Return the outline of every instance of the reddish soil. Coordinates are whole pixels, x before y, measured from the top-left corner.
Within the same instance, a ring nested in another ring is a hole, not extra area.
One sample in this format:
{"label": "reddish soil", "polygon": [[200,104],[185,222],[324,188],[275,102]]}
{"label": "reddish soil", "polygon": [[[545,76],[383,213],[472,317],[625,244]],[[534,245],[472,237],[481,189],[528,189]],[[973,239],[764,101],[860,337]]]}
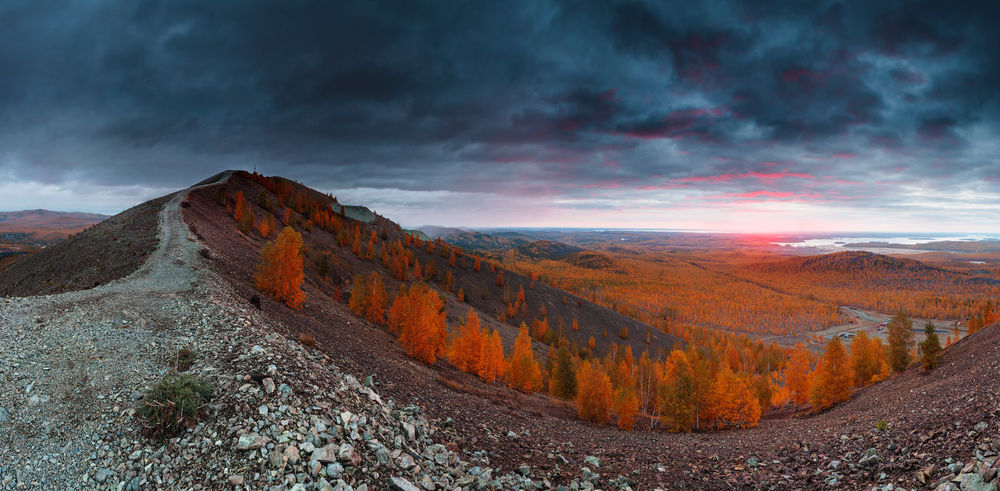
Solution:
{"label": "reddish soil", "polygon": [[[764,420],[757,429],[670,435],[656,430],[628,432],[578,421],[570,404],[539,394],[526,395],[482,382],[441,362],[428,367],[407,357],[393,337],[383,329],[354,316],[344,305],[330,300],[330,291],[353,273],[371,270],[371,264],[341,250],[325,231],[306,232],[311,257],[320,249],[334,252],[332,280],[322,280],[310,268],[304,288],[308,297],[302,309],[295,311],[262,296],[262,309],[292,334],[314,333],[318,348],[329,355],[341,368],[363,378],[373,374],[382,392],[402,404],[417,403],[444,427],[444,432],[465,450],[489,449],[493,465],[510,472],[522,464],[553,472],[556,483],[578,478],[585,454],[601,457],[599,472],[606,478],[625,475],[640,489],[686,485],[698,488],[821,487],[829,474],[828,461],[842,459],[839,484],[851,488],[894,482],[916,487],[916,469],[949,456],[967,460],[980,440],[967,432],[978,421],[988,421],[993,434],[1000,420],[1000,408],[994,380],[1000,369],[1000,325],[994,325],[954,345],[944,355],[941,367],[925,376],[916,368],[857,392],[852,400],[821,415]],[[257,294],[250,282],[263,240],[238,233],[234,221],[215,200],[216,192],[211,188],[191,193],[183,217],[211,252],[213,268],[247,299]],[[880,460],[877,466],[866,468],[852,466],[867,448],[877,448]],[[252,200],[260,191],[256,184],[238,176],[230,182],[231,191],[242,189]],[[448,294],[448,310],[453,322],[469,307]],[[560,465],[549,453],[563,455],[570,463]],[[881,418],[889,424],[885,432],[874,428]],[[923,442],[921,435],[932,429],[940,431]],[[756,467],[746,465],[751,456],[762,464]],[[504,338],[509,343],[513,329],[507,327]],[[518,434],[517,439],[505,437],[509,430]],[[391,292],[396,283],[386,281]],[[502,295],[493,290],[487,297]],[[442,425],[450,417],[454,424]]]}

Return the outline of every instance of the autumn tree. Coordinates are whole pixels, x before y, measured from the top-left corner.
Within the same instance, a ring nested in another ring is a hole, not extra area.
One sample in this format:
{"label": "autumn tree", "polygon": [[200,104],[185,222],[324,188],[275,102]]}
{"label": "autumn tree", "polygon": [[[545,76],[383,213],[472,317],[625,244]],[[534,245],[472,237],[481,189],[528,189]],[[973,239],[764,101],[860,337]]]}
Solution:
{"label": "autumn tree", "polygon": [[361,258],[361,238],[360,225],[357,225],[353,236],[352,249],[353,254],[357,257]]}
{"label": "autumn tree", "polygon": [[365,318],[369,321],[378,324],[383,324],[385,320],[385,312],[387,301],[387,295],[381,275],[374,271],[370,273],[366,290],[366,295],[364,313]]}
{"label": "autumn tree", "polygon": [[651,359],[646,351],[643,351],[638,362],[636,369],[634,382],[639,403],[639,413],[650,414],[650,429],[655,422],[658,414],[656,410],[661,406],[657,403],[657,399],[661,384],[661,376],[659,368],[656,362]]}
{"label": "autumn tree", "polygon": [[477,369],[477,375],[486,382],[492,383],[504,376],[506,368],[503,349],[502,340],[497,330],[493,330],[488,339],[484,339],[480,356],[480,363]]}
{"label": "autumn tree", "polygon": [[369,240],[367,244],[365,258],[370,261],[374,260],[375,256],[375,247],[377,240],[376,233],[373,229],[370,234]]}
{"label": "autumn tree", "polygon": [[911,362],[911,351],[913,344],[912,321],[904,312],[900,312],[892,318],[888,324],[889,344],[889,359],[890,365],[895,372],[903,372]]}
{"label": "autumn tree", "polygon": [[757,426],[762,412],[758,398],[750,387],[750,382],[745,378],[733,372],[727,364],[723,364],[716,376],[713,387],[713,409],[717,422],[721,427],[734,426],[745,428]]}
{"label": "autumn tree", "polygon": [[692,342],[685,353],[692,370],[693,378],[695,409],[695,429],[702,429],[709,422],[715,419],[715,412],[714,395],[715,381],[713,369],[711,362],[703,352]]}
{"label": "autumn tree", "polygon": [[365,313],[365,307],[367,303],[367,289],[368,285],[363,274],[359,273],[354,275],[352,280],[350,297],[349,302],[349,307],[354,314],[360,317],[363,317]]}
{"label": "autumn tree", "polygon": [[854,376],[853,385],[860,387],[880,380],[884,371],[885,359],[884,347],[879,339],[869,336],[862,330],[853,340],[850,347],[850,365]]}
{"label": "autumn tree", "polygon": [[796,405],[801,405],[808,401],[809,397],[810,381],[810,371],[811,357],[807,349],[800,343],[795,346],[789,359],[785,374],[785,384],[789,389],[792,400]]}
{"label": "autumn tree", "polygon": [[276,230],[276,226],[275,221],[273,214],[268,213],[264,220],[259,224],[258,231],[262,237],[267,238],[271,236]]}
{"label": "autumn tree", "polygon": [[443,299],[425,284],[419,283],[407,289],[401,288],[390,309],[389,323],[391,328],[398,333],[400,341],[408,355],[428,364],[433,364],[445,351],[447,333]]}
{"label": "autumn tree", "polygon": [[527,326],[522,322],[520,332],[507,359],[506,374],[508,384],[512,387],[525,392],[535,390],[541,387],[541,372],[535,360],[531,345],[531,338]]}
{"label": "autumn tree", "polygon": [[602,424],[607,423],[610,418],[610,411],[612,404],[612,386],[609,378],[596,362],[583,361],[577,371],[578,389],[576,400],[578,415],[581,419]]}
{"label": "autumn tree", "polygon": [[249,234],[254,228],[254,216],[248,201],[245,199],[242,191],[237,191],[235,194],[235,203],[234,218],[238,225],[239,230],[245,234]]}
{"label": "autumn tree", "polygon": [[467,313],[465,321],[459,328],[459,332],[449,345],[447,350],[449,361],[457,368],[465,372],[476,373],[480,365],[483,348],[484,339],[479,317],[474,309],[470,308]]}
{"label": "autumn tree", "polygon": [[920,350],[920,358],[922,367],[924,371],[928,371],[934,368],[938,365],[941,352],[941,347],[939,339],[936,333],[934,324],[928,322],[925,326],[924,330],[925,334],[925,340],[921,342],[919,346]]}
{"label": "autumn tree", "polygon": [[569,342],[564,340],[559,343],[559,348],[556,353],[549,379],[549,391],[553,396],[565,399],[571,399],[576,395],[577,387],[577,383],[576,374],[573,365],[572,355],[569,348]]}
{"label": "autumn tree", "polygon": [[679,350],[670,351],[665,364],[663,377],[658,396],[661,416],[661,423],[667,431],[680,432],[691,431],[695,424],[696,408],[694,378],[691,365],[685,353]]}
{"label": "autumn tree", "polygon": [[833,337],[827,344],[822,357],[818,364],[810,396],[810,401],[814,410],[819,411],[849,399],[851,392],[853,377],[846,350],[838,337]]}
{"label": "autumn tree", "polygon": [[634,428],[635,416],[638,410],[638,400],[632,385],[626,383],[619,386],[614,395],[614,410],[617,417],[618,427],[621,429],[630,431]]}
{"label": "autumn tree", "polygon": [[534,338],[540,341],[544,341],[549,328],[547,317],[542,319],[537,319],[532,322],[532,334]]}
{"label": "autumn tree", "polygon": [[284,303],[294,309],[299,309],[306,296],[301,287],[304,280],[304,271],[302,251],[303,243],[301,235],[290,227],[286,227],[279,235],[275,241],[269,241],[264,247],[261,254],[261,260],[254,278],[254,285],[260,291]]}

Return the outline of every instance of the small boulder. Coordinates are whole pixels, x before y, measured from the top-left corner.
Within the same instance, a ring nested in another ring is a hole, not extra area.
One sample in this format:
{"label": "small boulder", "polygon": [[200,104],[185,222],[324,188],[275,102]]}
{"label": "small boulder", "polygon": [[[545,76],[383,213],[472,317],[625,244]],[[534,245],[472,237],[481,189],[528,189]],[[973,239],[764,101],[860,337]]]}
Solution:
{"label": "small boulder", "polygon": [[293,445],[284,450],[283,456],[289,464],[293,465],[297,464],[300,460],[300,454],[299,449]]}
{"label": "small boulder", "polygon": [[109,478],[114,475],[114,472],[110,470],[105,468],[100,468],[95,475],[95,480],[99,483],[104,483]]}
{"label": "small boulder", "polygon": [[338,447],[334,444],[329,444],[312,451],[311,459],[323,463],[331,463],[337,461],[337,457]]}
{"label": "small boulder", "polygon": [[411,441],[415,440],[416,436],[416,429],[414,425],[410,423],[406,422],[402,422],[401,427],[408,440]]}
{"label": "small boulder", "polygon": [[362,459],[360,454],[356,450],[352,444],[344,443],[339,448],[337,453],[338,459],[341,462],[348,463],[355,467],[356,467],[360,464]]}
{"label": "small boulder", "polygon": [[392,477],[391,481],[393,489],[400,491],[421,491],[416,486],[406,479],[401,477]]}
{"label": "small boulder", "polygon": [[870,448],[866,450],[859,460],[858,464],[864,467],[868,467],[877,465],[879,461],[876,448]]}
{"label": "small boulder", "polygon": [[237,444],[237,449],[242,451],[258,449],[264,446],[269,440],[256,433],[251,433],[247,434],[244,434],[239,437]]}
{"label": "small boulder", "polygon": [[413,468],[416,464],[413,458],[410,454],[406,452],[402,452],[397,459],[397,464],[401,469],[406,470]]}

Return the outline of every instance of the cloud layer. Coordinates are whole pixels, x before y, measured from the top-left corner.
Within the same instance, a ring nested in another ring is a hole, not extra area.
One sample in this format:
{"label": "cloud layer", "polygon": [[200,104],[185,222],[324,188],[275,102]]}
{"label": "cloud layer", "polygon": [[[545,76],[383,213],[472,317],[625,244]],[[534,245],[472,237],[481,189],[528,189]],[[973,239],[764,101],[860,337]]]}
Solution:
{"label": "cloud layer", "polygon": [[[998,6],[980,2],[424,2],[92,2],[13,0],[0,5],[0,170],[10,187],[47,189],[80,199],[77,208],[109,213],[162,190],[188,185],[223,168],[256,167],[370,204],[408,224],[669,227],[748,230],[812,229],[998,230],[1000,197],[1000,31]],[[87,204],[87,190],[122,188],[122,200]],[[0,208],[21,208],[15,195],[0,196]]]}

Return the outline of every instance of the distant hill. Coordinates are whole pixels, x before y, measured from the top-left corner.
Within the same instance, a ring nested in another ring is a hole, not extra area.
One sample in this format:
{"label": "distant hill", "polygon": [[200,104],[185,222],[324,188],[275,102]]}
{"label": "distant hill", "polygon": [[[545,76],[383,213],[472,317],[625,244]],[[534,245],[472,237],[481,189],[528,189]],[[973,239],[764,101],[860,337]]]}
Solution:
{"label": "distant hill", "polygon": [[846,251],[830,254],[811,256],[794,257],[781,261],[762,265],[761,269],[772,271],[799,272],[848,272],[871,271],[898,272],[920,272],[939,271],[938,269],[921,262],[910,259],[904,259],[862,251]]}
{"label": "distant hill", "polygon": [[515,234],[509,234],[505,236],[474,231],[459,231],[433,237],[471,252],[475,252],[487,258],[498,259],[505,252],[533,242],[536,238]]}
{"label": "distant hill", "polygon": [[467,230],[461,228],[437,226],[430,225],[428,226],[424,226],[417,229],[431,239],[436,239],[436,238],[453,234],[461,234],[467,232]]}
{"label": "distant hill", "polygon": [[517,251],[521,254],[531,259],[536,260],[551,259],[556,260],[565,258],[571,255],[584,251],[581,248],[550,240],[537,240],[517,247]]}
{"label": "distant hill", "polygon": [[106,215],[76,212],[63,212],[38,209],[34,210],[0,212],[0,234],[8,242],[21,242],[50,243],[64,239],[70,235],[78,233],[108,218]]}
{"label": "distant hill", "polygon": [[589,251],[582,251],[564,258],[565,262],[569,263],[582,268],[597,270],[613,270],[619,267],[618,262],[605,254],[599,252]]}
{"label": "distant hill", "polygon": [[968,241],[938,241],[915,244],[900,244],[888,242],[880,242],[848,243],[843,247],[859,248],[863,247],[868,248],[881,248],[904,249],[923,251],[957,252],[966,253],[979,253],[1000,252],[1000,240],[992,239],[984,239],[986,240]]}

